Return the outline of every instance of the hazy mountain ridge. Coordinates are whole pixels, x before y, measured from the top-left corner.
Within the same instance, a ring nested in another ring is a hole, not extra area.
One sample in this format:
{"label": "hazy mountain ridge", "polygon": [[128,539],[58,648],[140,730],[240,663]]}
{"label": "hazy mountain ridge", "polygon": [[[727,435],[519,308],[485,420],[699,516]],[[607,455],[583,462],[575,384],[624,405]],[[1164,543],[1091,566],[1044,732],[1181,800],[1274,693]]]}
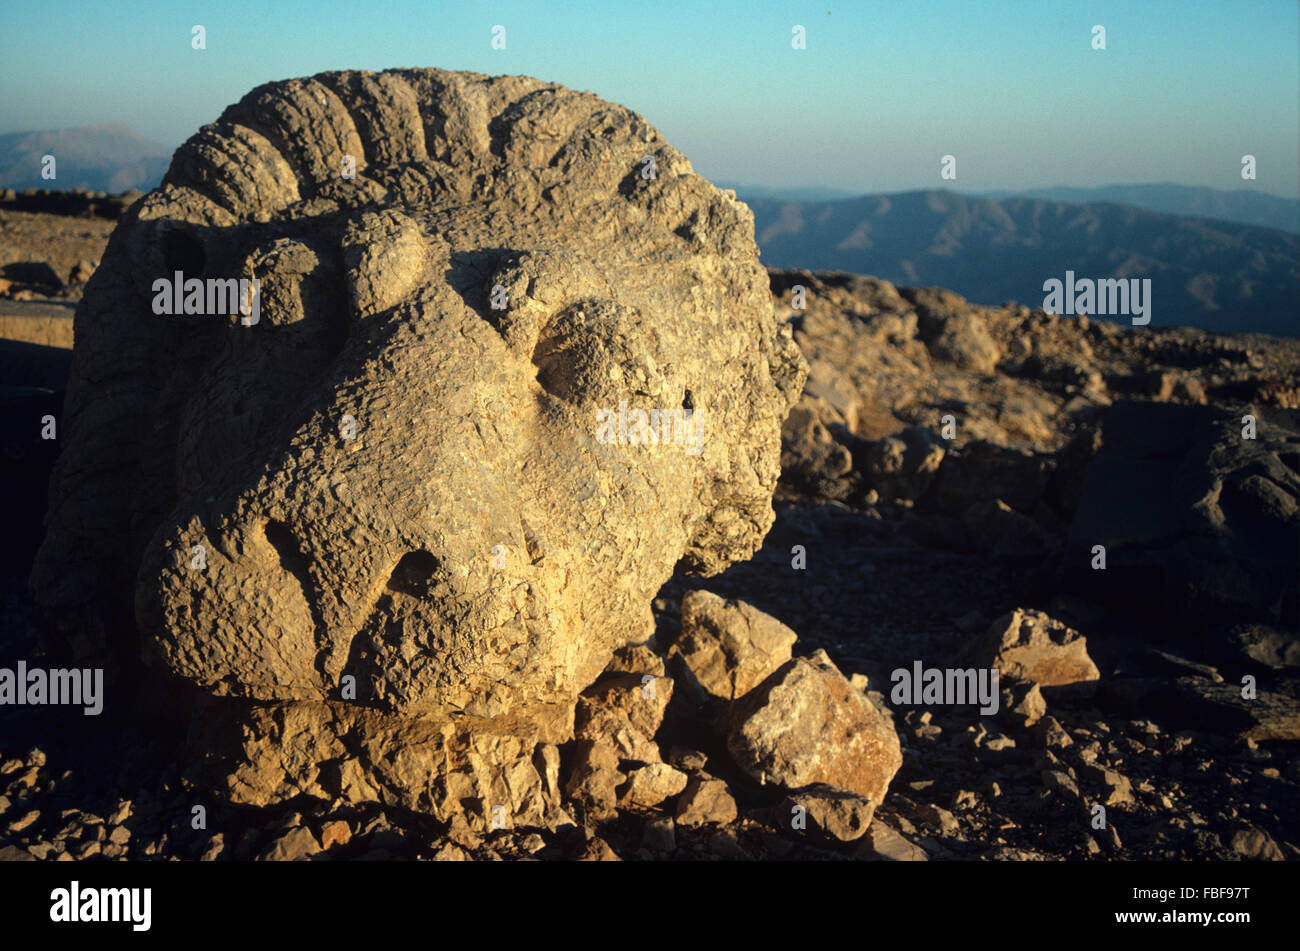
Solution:
{"label": "hazy mountain ridge", "polygon": [[997,200],[1019,197],[1078,204],[1083,203],[1110,202],[1131,205],[1151,211],[1208,218],[1278,229],[1292,233],[1300,233],[1300,199],[1290,199],[1245,188],[1229,190],[1161,183],[1091,187],[1059,186],[980,193],[975,196]]}
{"label": "hazy mountain ridge", "polygon": [[[61,130],[31,131],[0,134],[0,186],[20,190],[29,188],[86,189],[108,192],[120,192],[132,189],[148,190],[158,185],[170,162],[171,150],[138,134],[124,125],[102,124]],[[42,179],[42,156],[52,154],[56,161],[56,179]]]}
{"label": "hazy mountain ridge", "polygon": [[872,274],[895,283],[943,286],[976,301],[995,303],[1013,299],[1032,307],[1043,304],[1043,283],[1073,270],[1078,278],[1152,278],[1153,325],[1296,336],[1300,331],[1295,305],[1300,286],[1300,237],[1277,230],[1210,219],[1165,214],[1114,203],[1081,205],[1024,198],[992,200],[943,191],[920,191],[828,202],[794,202],[742,195],[754,212],[757,239],[765,265]]}

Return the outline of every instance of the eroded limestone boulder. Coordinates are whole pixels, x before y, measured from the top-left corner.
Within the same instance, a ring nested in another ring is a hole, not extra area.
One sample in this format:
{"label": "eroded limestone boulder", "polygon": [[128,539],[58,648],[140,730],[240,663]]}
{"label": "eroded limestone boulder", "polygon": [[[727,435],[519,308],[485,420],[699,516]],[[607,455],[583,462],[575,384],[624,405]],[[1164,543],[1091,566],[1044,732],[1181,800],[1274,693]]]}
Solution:
{"label": "eroded limestone boulder", "polygon": [[[421,796],[395,788],[449,758],[472,726],[509,724],[521,709],[570,708],[621,645],[649,637],[651,597],[679,565],[708,576],[753,553],[771,523],[782,422],[807,373],[789,334],[775,319],[748,208],[704,179],[638,115],[594,96],[533,79],[420,69],[329,73],[259,86],[178,149],[163,185],[126,210],[77,312],[75,353],[45,541],[32,576],[38,603],[91,654],[139,636],[147,662],[208,694],[245,700],[253,732],[277,717],[310,718],[299,764],[248,767],[253,800],[308,783],[306,759],[341,755],[328,734],[395,738],[414,721],[441,738],[406,776],[375,776],[383,755],[357,760],[370,785],[418,805]],[[160,290],[178,275],[209,287],[202,315],[159,315]],[[223,298],[223,286],[257,280],[258,300]]]}

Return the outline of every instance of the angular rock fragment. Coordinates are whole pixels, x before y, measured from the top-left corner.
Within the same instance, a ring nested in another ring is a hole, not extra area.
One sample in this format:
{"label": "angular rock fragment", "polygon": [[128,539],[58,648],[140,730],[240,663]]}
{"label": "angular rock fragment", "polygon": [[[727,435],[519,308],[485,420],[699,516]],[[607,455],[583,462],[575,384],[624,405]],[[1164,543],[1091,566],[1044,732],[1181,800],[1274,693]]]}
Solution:
{"label": "angular rock fragment", "polygon": [[582,740],[577,743],[565,790],[567,798],[582,804],[588,817],[601,821],[614,816],[619,798],[616,790],[628,778],[619,769],[618,757],[610,745],[593,740]]}
{"label": "angular rock fragment", "polygon": [[797,634],[787,626],[743,601],[728,601],[708,591],[698,590],[685,595],[682,604],[682,634],[669,650],[669,656],[680,661],[707,695],[727,702],[745,695],[789,659]]}
{"label": "angular rock fragment", "polygon": [[1246,859],[1264,861],[1283,861],[1285,857],[1280,848],[1268,833],[1254,826],[1248,825],[1233,832],[1229,844],[1232,850]]}
{"label": "angular rock fragment", "polygon": [[678,802],[676,813],[676,824],[685,827],[696,827],[708,824],[727,824],[736,819],[738,812],[736,803],[724,781],[698,774],[691,776]]}
{"label": "angular rock fragment", "polygon": [[875,803],[882,802],[890,782],[903,761],[898,737],[888,719],[840,673],[823,650],[788,662],[733,706],[726,746],[735,762],[759,783],[774,782],[791,789],[822,783],[865,797]]}
{"label": "angular rock fragment", "polygon": [[1120,772],[1108,768],[1092,765],[1085,765],[1080,768],[1081,775],[1102,787],[1106,791],[1098,800],[1108,806],[1130,804],[1134,802],[1130,780]]}
{"label": "angular rock fragment", "polygon": [[621,804],[647,807],[654,806],[683,791],[688,781],[686,774],[666,764],[660,763],[652,763],[632,771],[626,791],[622,793]]}
{"label": "angular rock fragment", "polygon": [[831,498],[845,498],[853,491],[853,483],[848,477],[853,467],[853,459],[849,450],[835,438],[829,427],[842,420],[838,413],[824,401],[805,393],[783,422],[781,465],[784,477],[809,492]]}
{"label": "angular rock fragment", "polygon": [[857,854],[863,858],[886,861],[927,861],[926,851],[883,822],[877,821],[872,823],[865,833],[857,850]]}
{"label": "angular rock fragment", "polygon": [[301,861],[309,859],[321,851],[321,845],[309,829],[302,827],[296,827],[279,836],[258,858],[262,861]]}
{"label": "angular rock fragment", "polygon": [[643,674],[619,674],[603,679],[581,695],[577,704],[574,729],[576,738],[611,747],[617,757],[648,763],[660,762],[660,751],[654,740],[673,692],[674,681],[670,678]]}
{"label": "angular rock fragment", "polygon": [[977,659],[981,665],[999,669],[1002,676],[1035,683],[1041,686],[1053,686],[1100,679],[1100,673],[1087,653],[1086,640],[1082,635],[1041,611],[1018,608],[994,621],[977,650]]}
{"label": "angular rock fragment", "polygon": [[828,839],[845,842],[856,841],[866,832],[871,823],[876,804],[868,798],[823,784],[815,784],[789,792],[777,808],[778,822],[797,831],[805,830]]}
{"label": "angular rock fragment", "polygon": [[999,715],[1003,720],[1021,728],[1032,727],[1048,712],[1046,702],[1037,683],[1012,681],[1001,690]]}
{"label": "angular rock fragment", "polygon": [[912,426],[904,429],[896,435],[886,437],[868,444],[863,454],[862,465],[865,483],[883,498],[913,500],[920,498],[935,480],[945,456],[945,449],[931,431],[925,428]]}

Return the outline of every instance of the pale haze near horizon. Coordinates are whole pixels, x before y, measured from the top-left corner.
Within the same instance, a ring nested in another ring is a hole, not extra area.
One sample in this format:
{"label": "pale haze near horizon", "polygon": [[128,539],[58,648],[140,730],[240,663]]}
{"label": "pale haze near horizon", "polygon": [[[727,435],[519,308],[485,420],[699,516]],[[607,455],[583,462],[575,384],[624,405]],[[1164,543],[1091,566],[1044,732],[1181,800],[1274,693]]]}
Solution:
{"label": "pale haze near horizon", "polygon": [[[269,9],[243,0],[220,5],[125,2],[97,10],[56,2],[7,11],[0,23],[0,132],[120,123],[171,149],[259,83],[333,69],[432,66],[497,74],[525,74],[588,90],[640,112],[711,179],[770,187],[819,186],[863,194],[943,187],[965,192],[1161,182],[1300,197],[1300,6],[1291,0],[1179,3],[1058,2],[810,4],[724,2],[699,11],[686,5],[487,3],[292,4]],[[1255,155],[1258,179],[1241,180],[1241,157]],[[956,157],[957,179],[940,179],[942,156]],[[207,49],[190,47],[194,24],[205,27]],[[506,27],[506,50],[492,49],[492,29]],[[1093,27],[1106,27],[1106,50],[1093,49]],[[794,26],[804,27],[807,49],[792,49]]]}

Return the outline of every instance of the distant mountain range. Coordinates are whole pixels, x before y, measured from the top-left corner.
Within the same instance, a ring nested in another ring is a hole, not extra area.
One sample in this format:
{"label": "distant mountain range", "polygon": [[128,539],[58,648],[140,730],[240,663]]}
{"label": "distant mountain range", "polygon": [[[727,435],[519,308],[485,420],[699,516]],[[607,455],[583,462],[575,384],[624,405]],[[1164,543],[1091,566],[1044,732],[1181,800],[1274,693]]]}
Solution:
{"label": "distant mountain range", "polygon": [[1190,326],[1208,330],[1300,335],[1300,236],[1269,228],[1156,212],[1114,203],[1075,204],[1026,198],[986,199],[944,191],[919,191],[825,202],[787,201],[759,196],[741,196],[754,211],[762,262],[777,267],[845,271],[878,276],[896,283],[947,287],[978,303],[994,304],[1013,299],[1030,307],[1043,306],[1046,280],[1065,281],[1069,270],[1078,278],[1151,278],[1151,323],[1156,326]]}
{"label": "distant mountain range", "polygon": [[[847,190],[818,186],[780,188],[720,182],[753,208],[763,263],[779,267],[846,271],[879,276],[897,283],[947,287],[981,304],[1013,299],[1032,307],[1043,304],[1045,280],[1065,280],[1069,270],[1078,278],[1152,278],[1152,324],[1300,336],[1300,202],[1247,190],[1229,191],[1174,185],[1136,185],[1095,188],[1053,187],[975,196],[940,190],[857,197]],[[97,125],[71,129],[0,134],[0,188],[86,188],[109,193],[156,187],[170,163],[170,151],[121,125]],[[57,157],[57,179],[40,178],[42,155]]]}
{"label": "distant mountain range", "polygon": [[741,184],[719,180],[714,183],[721,188],[729,188],[735,190],[740,198],[748,202],[750,197],[776,199],[786,201],[833,201],[859,197],[862,193],[838,188],[817,186],[802,186],[780,187]]}
{"label": "distant mountain range", "polygon": [[[28,188],[63,189],[83,188],[112,193],[133,189],[149,190],[158,184],[170,163],[171,150],[140,136],[124,125],[104,124],[61,130],[20,132],[0,134],[0,186],[20,190]],[[43,155],[55,156],[55,180],[41,178]]]}
{"label": "distant mountain range", "polygon": [[[1031,198],[1054,202],[1081,204],[1104,202],[1124,204],[1162,213],[1204,217],[1300,233],[1300,199],[1288,199],[1246,188],[1231,191],[1202,187],[1171,184],[1140,184],[1080,188],[1065,186],[967,193],[972,197],[1000,200],[1008,198]],[[787,201],[824,202],[872,196],[868,193],[818,186],[777,187],[720,182],[718,187],[733,188],[742,199],[763,198]]]}
{"label": "distant mountain range", "polygon": [[979,197],[998,199],[1019,197],[1080,204],[1102,202],[1120,203],[1163,213],[1211,218],[1278,229],[1300,234],[1300,200],[1280,197],[1245,188],[1231,191],[1171,184],[1146,184],[1077,188],[1064,186],[983,193]]}

